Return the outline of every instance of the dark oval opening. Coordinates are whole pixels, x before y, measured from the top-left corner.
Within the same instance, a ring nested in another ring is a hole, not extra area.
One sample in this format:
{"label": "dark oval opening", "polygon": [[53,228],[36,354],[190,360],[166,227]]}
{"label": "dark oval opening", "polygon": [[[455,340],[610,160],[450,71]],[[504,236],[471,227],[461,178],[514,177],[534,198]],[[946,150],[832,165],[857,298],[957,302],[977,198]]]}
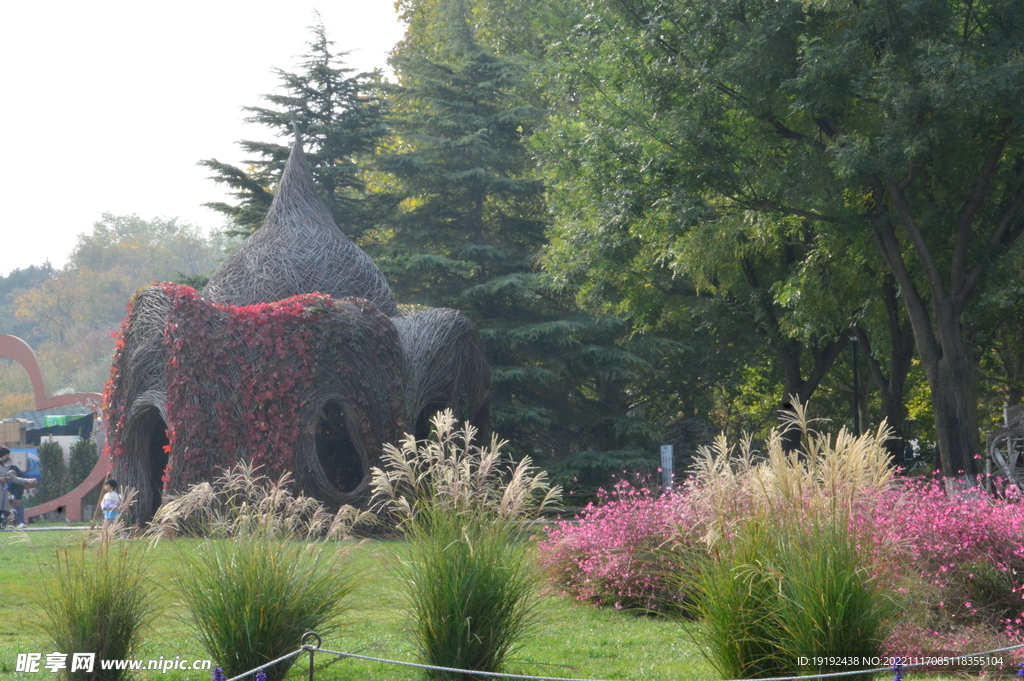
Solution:
{"label": "dark oval opening", "polygon": [[[146,446],[146,461],[148,465],[148,478],[150,478],[150,507],[145,517],[153,517],[163,500],[164,484],[164,471],[167,467],[168,456],[166,446],[172,442],[167,435],[167,426],[159,410],[153,409],[145,413],[146,428],[150,429],[150,434],[145,438]],[[139,500],[141,509],[145,513],[145,500]]]}
{"label": "dark oval opening", "polygon": [[362,459],[351,438],[344,419],[344,411],[339,401],[331,400],[324,405],[317,424],[315,438],[317,458],[327,481],[338,490],[347,493],[354,491],[362,482],[365,474]]}

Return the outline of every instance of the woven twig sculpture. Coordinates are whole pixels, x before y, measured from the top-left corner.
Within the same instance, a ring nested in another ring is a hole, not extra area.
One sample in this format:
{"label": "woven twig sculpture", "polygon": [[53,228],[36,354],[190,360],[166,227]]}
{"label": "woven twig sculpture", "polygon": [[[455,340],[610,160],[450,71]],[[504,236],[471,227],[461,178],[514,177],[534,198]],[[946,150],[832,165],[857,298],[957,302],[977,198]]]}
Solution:
{"label": "woven twig sculpture", "polygon": [[238,306],[277,301],[296,295],[315,292],[328,294],[335,298],[358,297],[371,301],[386,315],[395,315],[397,311],[395,300],[384,276],[371,259],[338,228],[326,207],[318,197],[298,135],[264,226],[230,254],[212,276],[203,291],[203,296],[214,302]]}
{"label": "woven twig sculpture", "polygon": [[376,465],[384,443],[398,441],[403,432],[423,432],[434,412],[450,407],[487,434],[489,372],[474,324],[454,309],[418,309],[399,312],[385,278],[368,256],[338,230],[317,195],[298,139],[264,226],[218,267],[201,297],[192,288],[164,283],[143,288],[135,297],[117,345],[106,393],[107,445],[118,481],[138,491],[138,520],[150,519],[167,493],[183,492],[190,484],[214,478],[221,469],[242,461],[262,465],[272,477],[291,471],[299,490],[332,506],[364,504],[372,466]]}
{"label": "woven twig sculpture", "polygon": [[489,430],[488,396],[489,371],[475,326],[472,321],[454,310],[442,308],[429,308],[417,310],[407,310],[392,320],[397,328],[403,353],[408,366],[404,400],[407,431],[416,434],[420,438],[426,437],[431,415],[449,406],[460,420],[471,420],[478,429],[485,432]]}

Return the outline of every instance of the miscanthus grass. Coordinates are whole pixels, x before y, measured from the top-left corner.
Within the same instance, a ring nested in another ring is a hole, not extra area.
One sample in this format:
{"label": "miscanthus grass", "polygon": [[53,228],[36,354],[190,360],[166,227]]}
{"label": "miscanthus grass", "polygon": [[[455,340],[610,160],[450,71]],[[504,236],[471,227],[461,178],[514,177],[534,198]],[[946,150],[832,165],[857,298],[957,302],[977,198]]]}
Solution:
{"label": "miscanthus grass", "polygon": [[[408,554],[399,565],[399,578],[413,618],[413,634],[424,662],[432,665],[489,672],[499,672],[538,621],[539,578],[523,537],[523,523],[557,498],[560,490],[547,485],[545,473],[534,470],[528,458],[515,465],[500,453],[503,443],[493,438],[488,447],[474,445],[476,431],[467,424],[458,429],[451,410],[435,415],[431,440],[419,441],[408,435],[399,447],[385,446],[382,468],[373,469],[375,497],[382,508],[396,518],[408,541]],[[470,674],[432,672],[428,676],[440,680],[477,678]]]}
{"label": "miscanthus grass", "polygon": [[[116,681],[129,675],[125,669],[102,669],[101,660],[132,658],[140,647],[144,633],[152,623],[155,614],[154,587],[147,578],[148,564],[145,544],[112,539],[118,533],[104,533],[97,538],[90,535],[69,547],[58,549],[52,569],[44,570],[41,576],[42,596],[37,622],[55,651],[67,653],[66,666],[59,671],[61,678],[77,681]],[[74,669],[72,653],[91,653],[95,655],[91,669],[85,667]],[[123,506],[131,505],[131,495],[126,495]]]}
{"label": "miscanthus grass", "polygon": [[[338,630],[345,608],[344,601],[357,585],[341,548],[329,539],[345,537],[360,515],[350,508],[331,515],[317,500],[291,494],[287,476],[273,482],[249,466],[241,465],[229,470],[211,484],[203,483],[163,505],[149,530],[157,539],[181,534],[205,537],[205,542],[184,546],[179,554],[182,569],[175,580],[197,638],[227,676],[236,676],[296,649],[304,632],[315,630],[325,636]],[[267,669],[267,681],[280,681],[294,662],[294,658]]]}
{"label": "miscanthus grass", "polygon": [[[705,642],[719,670],[728,677],[752,678],[813,671],[837,671],[832,668],[801,669],[796,662],[801,658],[848,656],[867,658],[881,655],[897,608],[864,548],[874,546],[874,536],[854,522],[863,501],[873,499],[890,485],[892,474],[885,445],[886,430],[855,437],[844,429],[834,436],[811,429],[803,407],[798,405],[787,427],[800,430],[801,451],[787,451],[784,446],[785,428],[772,432],[765,451],[755,454],[747,440],[736,457],[724,437],[705,453],[697,467],[690,497],[697,506],[706,558],[696,564],[696,612],[705,622]],[[692,536],[693,525],[684,530]]]}
{"label": "miscanthus grass", "polygon": [[689,575],[698,593],[694,610],[703,621],[700,637],[714,665],[725,678],[758,678],[815,672],[850,671],[856,668],[831,666],[801,667],[798,660],[820,657],[869,659],[880,655],[895,612],[894,602],[878,585],[843,526],[830,521],[784,530],[754,518],[731,537],[728,543],[713,550],[706,560],[696,562]]}

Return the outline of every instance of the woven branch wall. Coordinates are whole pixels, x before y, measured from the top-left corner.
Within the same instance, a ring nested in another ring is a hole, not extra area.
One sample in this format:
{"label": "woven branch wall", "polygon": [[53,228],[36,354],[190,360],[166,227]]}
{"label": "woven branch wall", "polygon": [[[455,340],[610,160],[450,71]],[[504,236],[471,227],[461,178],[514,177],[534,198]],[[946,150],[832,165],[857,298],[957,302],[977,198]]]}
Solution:
{"label": "woven branch wall", "polygon": [[316,196],[298,139],[265,226],[223,262],[202,295],[188,287],[165,283],[145,287],[134,297],[117,343],[106,392],[107,445],[118,481],[138,491],[137,520],[150,518],[166,494],[184,491],[189,484],[211,479],[223,468],[241,460],[261,464],[273,477],[291,471],[300,490],[333,506],[364,503],[370,475],[385,442],[396,442],[405,431],[425,438],[424,425],[435,411],[447,407],[487,432],[489,372],[474,324],[454,309],[398,310],[385,279],[369,258],[339,231]]}
{"label": "woven branch wall", "polygon": [[403,310],[401,315],[392,319],[397,328],[407,367],[404,407],[407,432],[412,432],[422,439],[429,433],[424,432],[429,417],[445,406],[451,407],[459,420],[470,420],[484,432],[489,431],[488,391],[489,387],[489,370],[481,343],[472,321],[454,310],[442,308],[429,308],[416,310]]}

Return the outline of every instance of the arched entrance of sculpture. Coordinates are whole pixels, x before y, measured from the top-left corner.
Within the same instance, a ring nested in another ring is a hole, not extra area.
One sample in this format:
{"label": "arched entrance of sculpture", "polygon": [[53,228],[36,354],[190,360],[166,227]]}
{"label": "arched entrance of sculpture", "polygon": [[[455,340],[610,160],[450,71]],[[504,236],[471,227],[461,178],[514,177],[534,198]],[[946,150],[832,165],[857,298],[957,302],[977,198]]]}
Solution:
{"label": "arched entrance of sculpture", "polygon": [[364,468],[362,457],[353,442],[345,422],[344,408],[338,400],[328,400],[323,407],[317,424],[315,438],[316,453],[318,461],[327,481],[338,490],[344,493],[354,492],[363,481],[367,472]]}
{"label": "arched entrance of sculpture", "polygon": [[160,506],[162,502],[163,476],[169,460],[167,448],[170,443],[167,433],[167,426],[158,409],[154,407],[150,407],[140,415],[140,441],[146,443],[145,461],[147,462],[147,476],[149,484],[149,509],[147,514],[144,506],[143,511],[147,518],[152,516]]}

